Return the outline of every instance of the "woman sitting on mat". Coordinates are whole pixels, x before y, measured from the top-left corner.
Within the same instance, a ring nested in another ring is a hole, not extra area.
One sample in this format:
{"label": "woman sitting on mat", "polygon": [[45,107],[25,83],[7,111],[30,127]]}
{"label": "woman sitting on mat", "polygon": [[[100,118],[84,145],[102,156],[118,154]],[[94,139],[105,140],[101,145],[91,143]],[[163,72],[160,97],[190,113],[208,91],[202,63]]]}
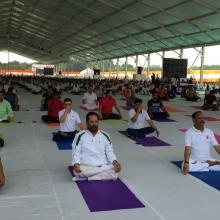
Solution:
{"label": "woman sitting on mat", "polygon": [[211,90],[210,93],[205,96],[204,103],[202,107],[202,109],[207,110],[217,111],[219,109],[219,105],[216,97],[213,90]]}
{"label": "woman sitting on mat", "polygon": [[186,101],[196,101],[200,99],[201,101],[201,98],[197,95],[196,90],[192,87],[194,86],[190,86],[186,91],[186,96],[185,94]]}

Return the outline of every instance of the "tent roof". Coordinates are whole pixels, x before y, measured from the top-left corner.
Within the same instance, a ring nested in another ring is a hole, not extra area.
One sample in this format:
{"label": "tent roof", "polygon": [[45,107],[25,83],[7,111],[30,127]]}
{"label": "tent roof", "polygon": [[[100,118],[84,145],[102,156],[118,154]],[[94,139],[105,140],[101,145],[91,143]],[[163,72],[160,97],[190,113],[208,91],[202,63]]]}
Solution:
{"label": "tent roof", "polygon": [[195,46],[219,44],[220,40],[220,1],[215,0],[113,0],[48,0],[0,0],[0,49],[8,49],[12,51],[42,62],[49,62],[54,63],[68,60],[70,56],[88,61],[93,60],[107,59],[137,54]]}

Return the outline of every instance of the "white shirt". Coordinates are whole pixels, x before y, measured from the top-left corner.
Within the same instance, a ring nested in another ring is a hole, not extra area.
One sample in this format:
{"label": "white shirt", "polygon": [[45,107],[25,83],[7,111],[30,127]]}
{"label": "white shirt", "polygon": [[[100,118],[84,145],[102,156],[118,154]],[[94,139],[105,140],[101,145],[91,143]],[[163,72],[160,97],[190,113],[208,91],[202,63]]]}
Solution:
{"label": "white shirt", "polygon": [[[71,111],[67,116],[64,122],[60,122],[60,131],[67,132],[72,132],[76,130],[76,125],[80,123],[81,123],[80,117],[79,117],[78,113],[72,110]],[[65,110],[64,108],[63,110],[59,111],[59,118],[64,114]]]}
{"label": "white shirt", "polygon": [[95,103],[97,100],[97,96],[94,92],[90,94],[91,93],[86,92],[83,97],[83,100],[85,100],[85,103],[91,105],[97,104]]}
{"label": "white shirt", "polygon": [[135,115],[136,114],[135,109],[130,109],[132,110],[129,110],[128,114],[129,118],[128,123],[128,128],[135,129],[140,129],[145,127],[145,122],[149,120],[150,120],[150,118],[148,114],[145,110],[141,109],[143,110],[139,113],[137,120],[134,122],[131,121],[131,117],[132,119]]}
{"label": "white shirt", "polygon": [[212,147],[218,145],[218,143],[211,129],[204,128],[203,132],[202,132],[194,127],[189,129],[188,129],[186,133],[185,134],[185,146],[189,146],[191,148],[191,152],[190,159],[197,160],[195,161],[203,162],[208,160],[211,158],[210,155],[210,147]]}
{"label": "white shirt", "polygon": [[111,163],[115,160],[116,160],[116,157],[114,153],[110,137],[107,133],[101,130],[98,131],[94,137],[90,131],[86,130],[77,133],[77,134],[72,144],[72,166],[76,163],[93,166],[100,166],[105,165]]}

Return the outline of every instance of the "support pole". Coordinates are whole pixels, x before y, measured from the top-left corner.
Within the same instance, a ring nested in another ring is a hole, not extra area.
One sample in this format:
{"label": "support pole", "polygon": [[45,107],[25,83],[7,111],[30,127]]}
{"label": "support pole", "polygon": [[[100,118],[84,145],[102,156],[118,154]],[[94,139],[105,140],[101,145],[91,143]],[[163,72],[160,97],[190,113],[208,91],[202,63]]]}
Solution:
{"label": "support pole", "polygon": [[127,79],[127,69],[128,57],[126,55],[125,66],[125,75]]}
{"label": "support pole", "polygon": [[117,77],[118,79],[119,66],[119,58],[117,58],[117,65],[116,63],[117,67],[116,66],[117,69]]}
{"label": "support pole", "polygon": [[200,74],[200,81],[201,83],[203,79],[204,69],[204,64],[205,52],[205,48],[206,47],[202,46],[201,53],[201,59]]}
{"label": "support pole", "polygon": [[148,56],[148,60],[147,73],[147,81],[149,79],[150,71],[150,56],[151,54],[149,52]]}
{"label": "support pole", "polygon": [[138,55],[136,55],[136,60],[135,58],[136,66],[136,70],[137,72],[138,62]]}
{"label": "support pole", "polygon": [[183,59],[183,48],[181,48],[180,51],[180,57],[179,55],[180,59]]}

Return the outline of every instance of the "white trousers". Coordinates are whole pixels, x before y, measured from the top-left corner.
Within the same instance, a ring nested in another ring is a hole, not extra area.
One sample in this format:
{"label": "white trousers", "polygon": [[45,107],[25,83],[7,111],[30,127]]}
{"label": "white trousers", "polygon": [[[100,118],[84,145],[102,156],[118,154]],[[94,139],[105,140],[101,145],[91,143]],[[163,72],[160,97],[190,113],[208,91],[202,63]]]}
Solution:
{"label": "white trousers", "polygon": [[100,167],[91,166],[85,165],[80,165],[81,172],[79,173],[74,172],[75,176],[80,180],[80,179],[97,180],[116,180],[118,177],[118,173],[115,173],[113,166],[114,165],[104,165]]}
{"label": "white trousers", "polygon": [[[190,159],[189,162],[189,172],[197,172],[212,171],[220,171],[220,165],[218,165],[208,166],[210,165],[206,162],[201,162],[194,160]],[[215,159],[210,159],[211,161],[215,161]],[[183,166],[185,164],[182,164],[182,168]]]}
{"label": "white trousers", "polygon": [[86,109],[89,110],[93,110],[98,108],[98,104],[97,106],[94,102],[94,104],[82,104],[81,107]]}

